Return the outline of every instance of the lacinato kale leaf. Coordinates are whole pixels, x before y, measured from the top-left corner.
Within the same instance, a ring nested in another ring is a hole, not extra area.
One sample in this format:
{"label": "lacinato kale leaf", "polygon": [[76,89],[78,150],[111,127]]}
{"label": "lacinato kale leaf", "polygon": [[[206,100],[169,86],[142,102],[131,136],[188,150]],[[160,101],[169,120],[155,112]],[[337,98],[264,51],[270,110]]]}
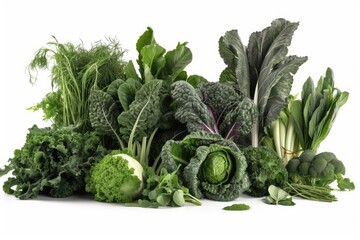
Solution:
{"label": "lacinato kale leaf", "polygon": [[251,130],[255,123],[257,118],[257,109],[253,101],[246,97],[244,98],[230,85],[217,82],[202,83],[197,90],[189,83],[185,81],[176,81],[172,87],[172,95],[176,107],[175,118],[182,123],[186,124],[187,128],[189,132],[204,131],[219,134],[226,139],[233,140],[238,143],[241,142],[241,139],[250,134]]}
{"label": "lacinato kale leaf", "polygon": [[20,199],[25,199],[36,198],[38,194],[42,194],[58,198],[67,197],[72,195],[76,192],[81,192],[85,190],[85,177],[89,173],[91,166],[104,156],[106,151],[100,144],[100,139],[94,132],[84,133],[77,132],[73,127],[59,128],[53,127],[39,128],[35,124],[29,131],[24,146],[20,149],[15,150],[13,158],[9,159],[9,164],[13,169],[12,176],[4,184],[3,188],[6,193],[13,194]]}

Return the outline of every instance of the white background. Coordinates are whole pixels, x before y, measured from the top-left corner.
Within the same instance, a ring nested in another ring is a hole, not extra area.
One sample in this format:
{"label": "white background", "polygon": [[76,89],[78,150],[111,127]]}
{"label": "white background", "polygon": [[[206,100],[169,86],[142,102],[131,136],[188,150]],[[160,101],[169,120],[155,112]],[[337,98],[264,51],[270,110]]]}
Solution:
{"label": "white background", "polygon": [[[51,89],[48,73],[43,74],[35,86],[29,84],[26,69],[36,50],[52,40],[51,35],[55,35],[60,42],[84,43],[88,46],[93,42],[116,36],[127,51],[126,59],[136,59],[135,42],[148,26],[153,27],[157,42],[168,50],[175,48],[177,43],[187,41],[193,53],[193,61],[187,69],[190,74],[199,74],[212,81],[216,81],[224,65],[218,53],[218,40],[227,30],[238,29],[242,42],[247,45],[249,35],[270,25],[271,21],[280,17],[301,23],[295,34],[289,53],[309,57],[308,62],[303,65],[295,77],[293,93],[297,93],[309,75],[316,81],[328,66],[334,69],[336,86],[340,89],[350,91],[350,97],[346,105],[341,109],[331,132],[321,146],[320,151],[332,151],[346,164],[348,176],[360,187],[359,161],[359,53],[359,10],[355,5],[355,1],[243,1],[239,0],[203,1],[188,0],[176,1],[110,1],[106,0],[96,1],[23,1],[13,0],[0,2],[0,166],[5,165],[15,149],[23,145],[28,128],[35,124],[45,126],[50,124],[42,122],[42,114],[30,112],[25,109],[37,102]],[[203,201],[202,207],[188,206],[182,208],[150,209],[127,208],[114,204],[105,204],[77,197],[66,199],[51,199],[42,197],[36,200],[21,201],[0,191],[0,239],[13,239],[17,236],[25,236],[29,239],[59,238],[63,236],[89,238],[98,236],[102,239],[118,239],[131,234],[135,237],[176,239],[212,236],[221,238],[231,236],[240,239],[245,236],[254,237],[301,239],[324,239],[329,236],[341,236],[345,239],[359,239],[359,190],[351,192],[334,192],[340,201],[333,203],[322,203],[295,199],[298,204],[294,207],[270,206],[257,199],[244,196],[235,201],[249,204],[253,209],[245,212],[226,212],[220,209],[230,203]],[[1,186],[4,181],[4,176],[0,181]]]}

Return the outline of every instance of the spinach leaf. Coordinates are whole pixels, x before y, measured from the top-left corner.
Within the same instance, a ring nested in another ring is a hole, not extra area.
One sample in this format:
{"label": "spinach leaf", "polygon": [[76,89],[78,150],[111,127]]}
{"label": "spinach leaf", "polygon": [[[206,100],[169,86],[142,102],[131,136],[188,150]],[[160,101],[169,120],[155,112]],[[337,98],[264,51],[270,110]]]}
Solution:
{"label": "spinach leaf", "polygon": [[278,205],[292,206],[296,204],[292,201],[292,197],[285,191],[284,190],[273,185],[270,185],[268,189],[269,194],[270,194],[269,196],[265,198],[265,203],[269,204]]}

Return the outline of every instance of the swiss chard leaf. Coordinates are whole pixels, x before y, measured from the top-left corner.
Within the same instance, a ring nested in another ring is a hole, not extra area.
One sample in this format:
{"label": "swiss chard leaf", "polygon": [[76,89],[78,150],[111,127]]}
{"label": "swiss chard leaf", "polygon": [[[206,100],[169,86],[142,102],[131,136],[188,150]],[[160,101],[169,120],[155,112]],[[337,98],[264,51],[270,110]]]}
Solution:
{"label": "swiss chard leaf", "polygon": [[118,100],[119,99],[118,96],[118,88],[125,82],[121,79],[116,79],[118,80],[113,81],[108,87],[106,91],[114,100]]}
{"label": "swiss chard leaf", "polygon": [[117,136],[116,132],[119,127],[117,120],[117,116],[120,114],[121,110],[117,103],[113,99],[110,94],[100,90],[93,90],[90,95],[89,99],[90,103],[89,112],[89,116],[92,127],[99,133],[111,136]]}
{"label": "swiss chard leaf", "polygon": [[146,82],[136,93],[135,99],[130,105],[128,111],[123,111],[118,117],[118,122],[120,125],[120,130],[121,136],[124,140],[128,141],[134,125],[136,121],[138,123],[135,132],[134,141],[141,141],[143,137],[148,136],[154,131],[161,116],[160,107],[160,101],[159,92],[162,84],[162,80],[152,80]]}
{"label": "swiss chard leaf", "polygon": [[122,108],[126,111],[130,110],[129,109],[130,104],[134,101],[136,93],[142,86],[142,84],[137,80],[130,78],[131,79],[127,79],[122,85],[120,85],[117,91],[118,97],[120,101]]}

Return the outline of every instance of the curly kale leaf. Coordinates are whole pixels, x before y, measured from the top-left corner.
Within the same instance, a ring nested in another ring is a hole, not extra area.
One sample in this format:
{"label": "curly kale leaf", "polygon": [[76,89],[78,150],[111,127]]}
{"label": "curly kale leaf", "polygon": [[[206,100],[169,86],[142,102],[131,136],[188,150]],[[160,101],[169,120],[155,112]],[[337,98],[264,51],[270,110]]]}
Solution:
{"label": "curly kale leaf", "polygon": [[3,188],[6,193],[13,194],[20,199],[25,199],[36,198],[38,194],[42,194],[58,198],[72,196],[75,192],[84,191],[85,187],[85,178],[89,172],[92,165],[97,162],[105,155],[106,151],[100,144],[100,139],[93,131],[85,134],[76,132],[72,127],[62,128],[45,128],[39,129],[35,124],[29,131],[24,145],[21,149],[15,150],[14,155],[9,161],[13,168],[12,176],[4,184]]}

